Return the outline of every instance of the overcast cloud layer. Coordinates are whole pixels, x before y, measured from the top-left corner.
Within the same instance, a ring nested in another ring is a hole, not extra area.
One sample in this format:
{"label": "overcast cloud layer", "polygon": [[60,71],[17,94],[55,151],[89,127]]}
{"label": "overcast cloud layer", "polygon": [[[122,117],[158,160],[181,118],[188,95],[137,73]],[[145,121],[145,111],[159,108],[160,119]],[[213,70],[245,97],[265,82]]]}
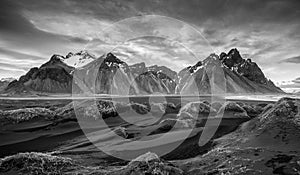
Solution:
{"label": "overcast cloud layer", "polygon": [[[168,65],[175,70],[179,70],[190,64],[194,64],[197,59],[202,60],[213,51],[218,54],[223,51],[227,52],[234,47],[239,49],[244,58],[250,58],[261,66],[267,76],[276,82],[295,80],[300,76],[299,68],[300,64],[300,1],[296,0],[188,0],[99,0],[95,1],[71,0],[0,0],[0,77],[17,77],[25,73],[30,67],[38,66],[48,60],[53,53],[65,55],[70,51],[76,52],[87,48],[89,41],[98,41],[100,46],[107,46],[101,31],[118,21],[131,17],[145,15],[160,15],[175,18],[187,24],[178,26],[180,33],[178,37],[183,41],[199,46],[202,57],[193,59],[191,55],[183,56],[188,51],[180,49],[179,45],[169,44],[173,42],[162,39],[150,39],[146,37],[125,43],[130,49],[123,46],[118,49],[123,59],[144,49],[152,51],[157,56],[152,58],[149,64],[161,64]],[[191,26],[200,31],[209,44],[205,43],[203,38],[186,37],[189,33],[187,26]],[[142,32],[155,32],[152,25],[141,28],[131,27],[127,31]],[[130,58],[129,62],[138,62],[145,61],[140,57]],[[98,56],[105,54],[98,50]],[[168,26],[163,23],[161,29],[167,31],[162,27]],[[157,23],[155,27],[159,27]]]}

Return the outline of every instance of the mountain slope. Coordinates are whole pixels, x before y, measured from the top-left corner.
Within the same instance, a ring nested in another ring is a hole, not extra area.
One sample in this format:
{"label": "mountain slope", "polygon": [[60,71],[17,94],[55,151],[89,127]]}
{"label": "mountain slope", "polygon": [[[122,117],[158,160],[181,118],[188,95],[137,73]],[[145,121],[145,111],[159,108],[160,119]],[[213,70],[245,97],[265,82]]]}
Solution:
{"label": "mountain slope", "polygon": [[241,125],[237,130],[214,141],[216,147],[207,153],[188,160],[183,160],[179,167],[180,169],[184,170],[185,174],[283,174],[299,174],[300,168],[299,162],[300,160],[299,147],[300,143],[299,139],[300,135],[300,117],[299,112],[300,101],[295,99],[287,98],[283,98],[273,105],[269,104],[261,115]]}
{"label": "mountain slope", "polygon": [[72,88],[72,75],[70,74],[74,69],[73,67],[69,66],[62,61],[62,56],[58,55],[53,55],[50,60],[38,68],[38,67],[31,68],[27,73],[19,78],[19,80],[16,80],[10,83],[5,90],[5,93],[13,95],[16,94],[35,94],[35,92],[56,93],[67,93],[71,92]]}
{"label": "mountain slope", "polygon": [[[204,60],[199,62],[193,66],[188,67],[180,71],[178,79],[178,85],[176,89],[176,93],[190,93],[211,94],[212,85],[214,85],[217,92],[234,93],[284,93],[280,88],[276,87],[272,81],[267,79],[261,70],[256,63],[252,62],[250,59],[246,60],[241,57],[237,49],[231,49],[228,54],[223,53],[219,56],[214,54],[212,54]],[[212,78],[213,74],[215,79],[212,83]],[[223,88],[226,88],[226,91],[222,91]]]}
{"label": "mountain slope", "polygon": [[232,133],[222,138],[218,141],[223,145],[230,143],[231,146],[237,146],[240,148],[253,147],[257,147],[266,148],[270,150],[283,151],[300,151],[299,146],[300,142],[298,138],[300,137],[300,101],[296,99],[288,98],[283,98],[273,105],[269,105],[265,107],[264,112],[258,117],[243,124],[239,129]]}
{"label": "mountain slope", "polygon": [[149,71],[149,67],[146,67],[144,63],[134,64],[136,65],[128,66],[125,62],[120,60],[116,56],[111,53],[107,53],[109,54],[103,56],[96,60],[88,64],[81,69],[75,71],[76,83],[80,85],[82,89],[88,88],[87,91],[90,91],[90,93],[103,94],[114,94],[118,95],[139,94],[168,93],[173,93],[176,85],[174,81],[163,73],[165,71],[172,71],[166,68],[161,68],[156,65],[155,69],[151,68],[154,71]]}

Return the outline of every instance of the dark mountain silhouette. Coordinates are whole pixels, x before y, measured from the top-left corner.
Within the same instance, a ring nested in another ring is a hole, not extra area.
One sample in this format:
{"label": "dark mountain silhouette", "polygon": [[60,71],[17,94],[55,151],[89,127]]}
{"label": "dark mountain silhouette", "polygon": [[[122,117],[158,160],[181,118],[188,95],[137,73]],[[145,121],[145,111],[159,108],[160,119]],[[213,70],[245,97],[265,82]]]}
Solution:
{"label": "dark mountain silhouette", "polygon": [[15,94],[34,94],[34,92],[55,93],[67,93],[71,92],[72,88],[72,75],[70,74],[74,68],[66,64],[61,60],[61,56],[57,55],[53,55],[49,61],[39,67],[35,67],[30,69],[27,73],[19,78],[19,80],[16,80],[10,83],[5,90],[6,93]]}

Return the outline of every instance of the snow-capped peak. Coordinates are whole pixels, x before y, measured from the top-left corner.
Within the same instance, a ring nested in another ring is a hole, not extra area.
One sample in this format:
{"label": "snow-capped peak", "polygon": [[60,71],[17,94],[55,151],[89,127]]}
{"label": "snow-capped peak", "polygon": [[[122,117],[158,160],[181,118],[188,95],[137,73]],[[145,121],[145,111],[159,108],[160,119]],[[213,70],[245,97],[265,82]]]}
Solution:
{"label": "snow-capped peak", "polygon": [[69,52],[66,56],[64,60],[63,58],[63,62],[70,66],[77,68],[81,67],[93,61],[94,59],[95,61],[95,56],[90,54],[86,51],[82,51],[75,53]]}

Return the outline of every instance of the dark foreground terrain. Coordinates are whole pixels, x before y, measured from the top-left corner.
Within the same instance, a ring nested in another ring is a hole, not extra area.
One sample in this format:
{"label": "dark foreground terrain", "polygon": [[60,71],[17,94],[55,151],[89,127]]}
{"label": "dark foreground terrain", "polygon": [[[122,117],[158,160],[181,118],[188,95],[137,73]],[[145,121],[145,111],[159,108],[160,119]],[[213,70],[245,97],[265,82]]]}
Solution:
{"label": "dark foreground terrain", "polygon": [[[217,102],[207,98],[187,98],[169,97],[164,101],[160,98],[155,99],[144,98],[130,98],[128,102],[121,99],[78,100],[74,101],[68,100],[1,100],[0,123],[0,174],[300,174],[300,126],[299,101],[291,98],[283,98],[278,101],[236,100],[230,100]],[[163,142],[156,146],[151,145],[137,150],[126,146],[133,140],[157,138],[166,133],[171,133]],[[113,147],[121,144],[129,155],[133,156],[131,161],[118,159],[99,150],[97,146]],[[211,139],[203,145],[199,146],[198,142],[204,130],[212,130],[217,128]],[[182,144],[180,135],[188,129],[192,130]],[[105,125],[93,125],[98,121],[103,119]],[[156,155],[162,151],[167,152],[161,158]],[[179,145],[176,149],[168,150],[175,143]],[[125,141],[118,140],[116,135],[122,137]],[[89,121],[95,121],[84,125],[80,124]]]}

